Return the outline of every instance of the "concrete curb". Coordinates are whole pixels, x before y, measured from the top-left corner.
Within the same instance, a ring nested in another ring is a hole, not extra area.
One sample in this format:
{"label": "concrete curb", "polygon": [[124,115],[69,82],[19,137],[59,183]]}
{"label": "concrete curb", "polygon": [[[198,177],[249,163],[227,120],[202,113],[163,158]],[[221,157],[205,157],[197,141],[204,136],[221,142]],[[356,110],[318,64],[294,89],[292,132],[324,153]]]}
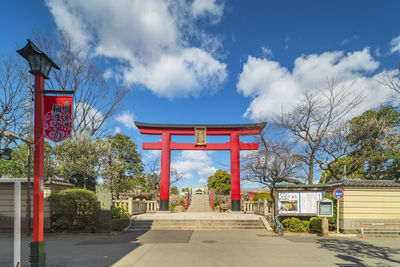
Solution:
{"label": "concrete curb", "polygon": [[260,215],[260,219],[264,225],[266,229],[266,230],[270,231],[274,231],[273,230],[268,222],[265,217],[261,216]]}

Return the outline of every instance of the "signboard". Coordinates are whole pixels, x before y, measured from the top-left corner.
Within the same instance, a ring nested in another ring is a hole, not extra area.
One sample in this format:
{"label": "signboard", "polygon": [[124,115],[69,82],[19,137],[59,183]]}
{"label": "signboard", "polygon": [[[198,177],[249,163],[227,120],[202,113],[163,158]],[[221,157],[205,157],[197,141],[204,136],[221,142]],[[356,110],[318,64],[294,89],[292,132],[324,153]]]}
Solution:
{"label": "signboard", "polygon": [[278,192],[278,197],[277,195],[278,201],[277,203],[278,207],[278,213],[283,215],[284,214],[293,214],[316,215],[318,211],[317,201],[321,200],[323,196],[323,192],[302,192],[296,191],[298,192]]}
{"label": "signboard", "polygon": [[344,193],[343,189],[338,188],[334,190],[333,195],[335,199],[339,200],[343,198],[344,194]]}
{"label": "signboard", "polygon": [[318,201],[318,216],[321,217],[333,217],[333,201],[332,201],[328,199],[325,199]]}
{"label": "signboard", "polygon": [[64,140],[70,138],[71,134],[71,126],[72,120],[71,116],[72,108],[72,96],[44,96],[44,126],[45,138],[46,138],[56,143]]}
{"label": "signboard", "polygon": [[206,127],[196,127],[195,130],[195,145],[206,145]]}
{"label": "signboard", "polygon": [[300,213],[299,212],[299,192],[279,192],[278,195],[278,212],[284,214]]}

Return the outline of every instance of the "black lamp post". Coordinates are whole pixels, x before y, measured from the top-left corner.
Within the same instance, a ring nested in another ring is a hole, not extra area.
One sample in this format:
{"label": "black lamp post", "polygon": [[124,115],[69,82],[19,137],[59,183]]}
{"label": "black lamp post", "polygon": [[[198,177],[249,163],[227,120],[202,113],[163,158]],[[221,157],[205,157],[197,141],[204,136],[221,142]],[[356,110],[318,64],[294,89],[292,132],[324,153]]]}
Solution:
{"label": "black lamp post", "polygon": [[31,266],[45,266],[45,242],[43,241],[44,221],[44,212],[43,207],[44,195],[42,190],[44,182],[44,109],[45,79],[48,79],[49,74],[52,67],[60,69],[48,56],[29,40],[25,47],[16,51],[29,62],[30,68],[30,72],[34,74],[35,78],[35,85],[34,98],[35,102],[34,115],[34,142],[35,146],[34,155],[34,203],[33,226],[33,241],[31,244],[30,258]]}

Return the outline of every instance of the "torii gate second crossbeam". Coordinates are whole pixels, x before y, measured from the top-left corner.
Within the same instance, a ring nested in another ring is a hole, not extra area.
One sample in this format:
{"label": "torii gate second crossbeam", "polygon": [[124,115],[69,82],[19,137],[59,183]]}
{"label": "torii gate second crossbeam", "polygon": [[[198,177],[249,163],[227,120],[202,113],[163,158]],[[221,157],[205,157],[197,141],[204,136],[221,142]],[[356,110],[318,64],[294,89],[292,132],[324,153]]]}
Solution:
{"label": "torii gate second crossbeam", "polygon": [[[253,135],[260,134],[265,126],[265,123],[249,124],[158,124],[135,122],[136,126],[142,134],[157,135],[162,135],[162,141],[154,143],[143,143],[141,147],[145,150],[161,150],[160,196],[160,211],[168,211],[169,207],[170,168],[171,150],[229,150],[231,162],[231,191],[232,211],[241,211],[240,198],[240,150],[258,150],[258,143],[248,143],[240,142],[239,136],[244,135]],[[195,136],[195,143],[179,143],[171,142],[171,135],[191,135]],[[220,136],[230,136],[230,141],[225,143],[206,143],[206,137],[211,135]]]}

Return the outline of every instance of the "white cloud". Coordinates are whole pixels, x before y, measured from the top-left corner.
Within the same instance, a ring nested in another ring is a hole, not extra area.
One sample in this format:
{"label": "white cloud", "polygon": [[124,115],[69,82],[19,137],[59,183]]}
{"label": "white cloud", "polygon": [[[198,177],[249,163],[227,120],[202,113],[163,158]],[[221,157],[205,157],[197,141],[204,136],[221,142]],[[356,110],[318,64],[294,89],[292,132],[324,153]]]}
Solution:
{"label": "white cloud", "polygon": [[161,155],[161,150],[150,150],[149,152],[148,150],[147,156],[148,154],[148,158],[152,159],[156,159],[160,157]]}
{"label": "white cloud", "polygon": [[[114,77],[122,80],[129,85],[141,84],[157,95],[168,98],[194,96],[204,92],[212,92],[227,78],[226,65],[216,58],[215,51],[221,45],[217,38],[204,32],[196,26],[196,21],[203,18],[212,19],[208,21],[219,21],[223,13],[224,5],[212,0],[204,1],[194,1],[191,5],[187,1],[139,0],[122,0],[118,1],[98,0],[45,0],[59,29],[64,29],[71,33],[77,43],[85,47],[87,51],[93,51],[94,55],[114,59],[119,62],[118,66],[106,72],[106,78]],[[191,45],[192,40],[196,42],[198,46]]]}
{"label": "white cloud", "polygon": [[182,174],[184,179],[191,179],[197,175],[197,176],[205,179],[215,173],[217,169],[212,165],[212,160],[210,156],[212,152],[200,151],[182,151],[180,155],[178,156],[176,160],[171,163],[171,168],[174,168],[178,173]]}
{"label": "white cloud", "polygon": [[289,111],[306,90],[312,93],[319,93],[326,85],[326,79],[334,77],[343,85],[350,85],[355,94],[360,93],[367,96],[357,112],[359,112],[386,102],[389,100],[390,90],[378,82],[381,74],[374,74],[380,64],[372,57],[368,48],[350,53],[346,53],[339,51],[327,52],[320,54],[303,55],[295,60],[293,69],[291,72],[277,62],[263,58],[257,58],[249,56],[247,61],[244,65],[237,84],[238,91],[252,100],[244,115],[246,117],[256,120],[265,118],[281,111]]}
{"label": "white cloud", "polygon": [[216,0],[196,0],[192,3],[191,7],[191,11],[192,15],[196,18],[200,17],[209,16],[213,18],[217,22],[219,21],[223,13],[224,8],[224,4],[223,3],[219,3],[218,4]]}
{"label": "white cloud", "polygon": [[262,52],[264,55],[264,56],[268,57],[272,57],[273,55],[273,53],[271,49],[267,47],[261,47]]}
{"label": "white cloud", "polygon": [[98,128],[101,123],[103,122],[104,118],[102,112],[96,109],[87,103],[78,102],[73,104],[74,105],[75,115],[74,123],[80,124],[90,128],[91,129]]}
{"label": "white cloud", "polygon": [[205,178],[202,178],[198,180],[198,183],[201,184],[205,184],[209,181]]}
{"label": "white cloud", "polygon": [[399,52],[400,54],[400,35],[392,39],[390,43],[391,47],[390,52],[391,50],[391,53]]}
{"label": "white cloud", "polygon": [[357,40],[360,38],[356,35],[352,35],[351,37],[344,39],[341,43],[341,45],[346,45],[352,41]]}
{"label": "white cloud", "polygon": [[115,127],[114,134],[118,134],[122,131],[121,130],[119,127]]}
{"label": "white cloud", "polygon": [[124,113],[117,116],[115,120],[121,123],[126,127],[132,129],[136,129],[136,127],[134,123],[134,114],[128,111]]}

